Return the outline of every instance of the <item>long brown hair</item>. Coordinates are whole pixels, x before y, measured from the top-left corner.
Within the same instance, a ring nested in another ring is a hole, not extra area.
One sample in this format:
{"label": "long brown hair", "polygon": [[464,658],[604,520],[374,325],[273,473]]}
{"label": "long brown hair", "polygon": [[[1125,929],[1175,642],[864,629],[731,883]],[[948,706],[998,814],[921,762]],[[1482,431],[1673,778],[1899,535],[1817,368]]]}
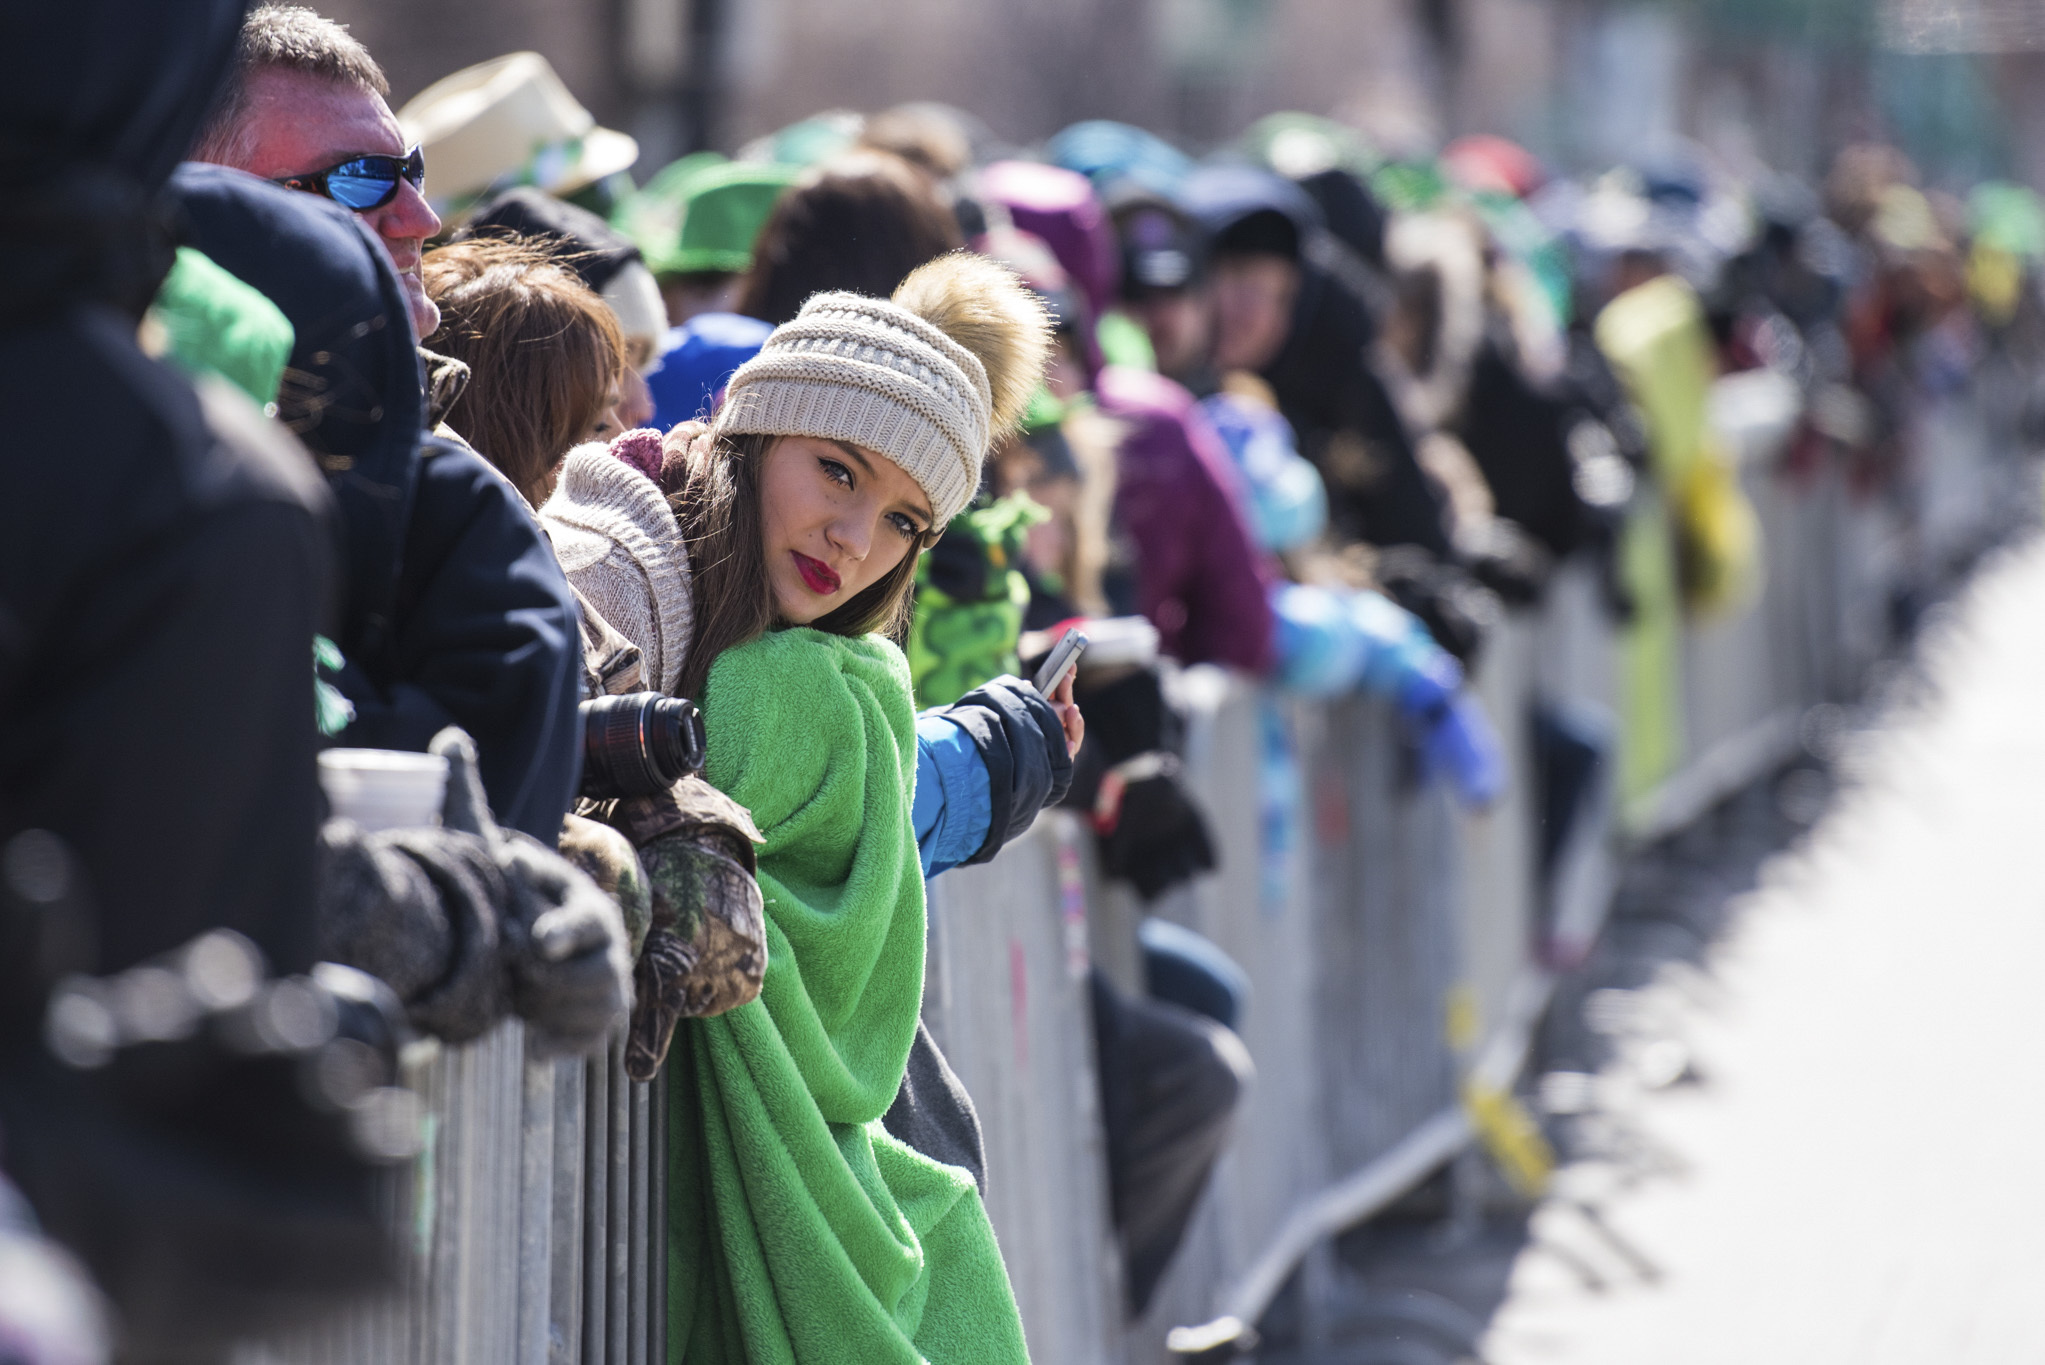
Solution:
{"label": "long brown hair", "polygon": [[624,340],[612,310],[567,267],[532,240],[516,238],[471,238],[426,253],[421,278],[441,313],[442,323],[426,344],[469,365],[471,381],[446,412],[446,420],[510,479],[534,506],[543,500],[554,470],[572,446],[589,437],[599,417],[612,405],[626,365]]}
{"label": "long brown hair", "polygon": [[[779,437],[748,434],[727,436],[710,445],[706,453],[689,458],[683,486],[670,497],[690,558],[694,630],[676,687],[677,695],[701,700],[713,662],[722,652],[781,626],[766,566],[760,483],[761,466]],[[927,531],[891,572],[809,626],[842,637],[879,633],[901,645],[907,636],[918,557],[935,537]]]}

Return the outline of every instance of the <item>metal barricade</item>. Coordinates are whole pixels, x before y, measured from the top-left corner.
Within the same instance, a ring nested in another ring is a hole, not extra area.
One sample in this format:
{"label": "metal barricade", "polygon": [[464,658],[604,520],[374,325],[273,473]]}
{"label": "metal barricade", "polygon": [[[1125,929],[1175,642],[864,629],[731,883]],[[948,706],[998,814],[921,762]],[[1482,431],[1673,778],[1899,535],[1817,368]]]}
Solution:
{"label": "metal barricade", "polygon": [[665,1166],[652,1157],[664,1149],[664,1084],[641,1085],[624,1077],[621,1046],[590,1062],[529,1060],[522,1025],[511,1020],[465,1047],[418,1044],[406,1058],[407,1079],[424,1101],[424,1148],[393,1213],[407,1257],[402,1287],[300,1338],[245,1347],[236,1365],[465,1365],[469,1362],[510,1362],[516,1365],[658,1365],[665,1360]]}
{"label": "metal barricade", "polygon": [[1122,1298],[1118,1258],[1109,1221],[1103,1132],[1100,1119],[1088,985],[1087,882],[1092,842],[1074,816],[1052,811],[990,865],[952,870],[931,884],[924,1020],[972,1097],[981,1119],[987,1150],[987,1209],[1007,1263],[1034,1360],[1104,1365],[1120,1358]]}

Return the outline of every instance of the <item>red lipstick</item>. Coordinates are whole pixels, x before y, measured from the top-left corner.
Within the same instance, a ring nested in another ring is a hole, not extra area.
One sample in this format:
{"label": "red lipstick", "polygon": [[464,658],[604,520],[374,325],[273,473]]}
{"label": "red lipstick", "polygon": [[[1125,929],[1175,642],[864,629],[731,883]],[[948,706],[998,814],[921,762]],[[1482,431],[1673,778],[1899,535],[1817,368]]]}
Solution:
{"label": "red lipstick", "polygon": [[821,561],[795,551],[791,551],[798,572],[811,591],[823,596],[828,596],[837,592],[841,585],[840,577]]}

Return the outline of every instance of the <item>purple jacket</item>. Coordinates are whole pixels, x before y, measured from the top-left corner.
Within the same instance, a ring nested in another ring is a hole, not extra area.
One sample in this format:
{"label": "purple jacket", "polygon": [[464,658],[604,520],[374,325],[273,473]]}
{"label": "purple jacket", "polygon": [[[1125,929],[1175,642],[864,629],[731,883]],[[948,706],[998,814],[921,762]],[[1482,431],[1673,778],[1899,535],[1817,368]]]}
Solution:
{"label": "purple jacket", "polygon": [[1155,373],[1110,366],[1101,373],[1097,390],[1100,410],[1128,428],[1120,447],[1115,515],[1137,549],[1139,609],[1160,631],[1162,651],[1188,664],[1211,661],[1263,675],[1272,668],[1274,633],[1264,561],[1252,540],[1234,492],[1234,476],[1225,447],[1187,389]]}

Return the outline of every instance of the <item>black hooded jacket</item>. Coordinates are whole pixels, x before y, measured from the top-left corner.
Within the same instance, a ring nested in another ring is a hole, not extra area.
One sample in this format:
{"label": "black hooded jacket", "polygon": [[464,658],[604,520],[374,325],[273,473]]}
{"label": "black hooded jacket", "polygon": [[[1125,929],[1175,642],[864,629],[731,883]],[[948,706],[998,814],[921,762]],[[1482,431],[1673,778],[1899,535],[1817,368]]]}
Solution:
{"label": "black hooded jacket", "polygon": [[187,163],[171,179],[185,241],[275,301],[296,330],[278,413],[320,460],[340,508],[346,573],[338,643],[349,663],[337,681],[357,711],[342,744],[421,751],[440,728],[457,723],[475,739],[487,794],[500,822],[553,844],[580,777],[580,635],[574,598],[535,520],[511,485],[473,451],[423,434],[423,378],[401,286],[384,252],[356,215],[315,196],[281,189],[229,168]]}
{"label": "black hooded jacket", "polygon": [[0,6],[0,49],[11,56],[0,98],[0,458],[7,493],[0,497],[0,866],[44,873],[0,878],[0,1054],[35,1034],[43,985],[56,970],[115,971],[225,924],[255,940],[278,970],[302,970],[311,958],[314,847],[321,806],[315,778],[311,638],[330,592],[330,500],[305,455],[232,396],[203,401],[188,381],[138,348],[137,321],[172,260],[158,205],[164,182],[190,142],[230,56],[244,6],[236,0],[83,0]]}
{"label": "black hooded jacket", "polygon": [[1217,241],[1255,215],[1278,214],[1292,222],[1301,281],[1287,340],[1263,372],[1306,457],[1321,471],[1329,495],[1330,525],[1337,538],[1381,545],[1414,544],[1447,558],[1451,552],[1442,500],[1419,466],[1411,438],[1370,358],[1379,327],[1368,295],[1367,267],[1325,228],[1319,208],[1307,192],[1276,174],[1247,166],[1215,166],[1198,173],[1184,190],[1184,205]]}

